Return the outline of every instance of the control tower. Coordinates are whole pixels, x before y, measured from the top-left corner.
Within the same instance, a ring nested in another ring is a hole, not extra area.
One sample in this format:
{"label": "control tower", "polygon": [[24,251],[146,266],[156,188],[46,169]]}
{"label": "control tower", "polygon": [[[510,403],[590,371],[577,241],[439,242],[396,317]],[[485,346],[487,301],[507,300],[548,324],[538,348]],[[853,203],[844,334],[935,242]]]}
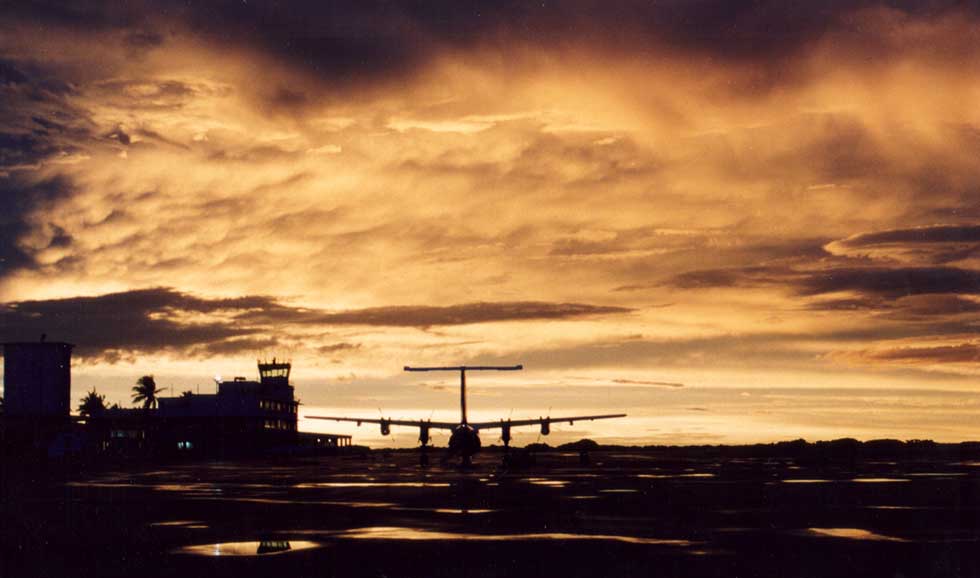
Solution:
{"label": "control tower", "polygon": [[263,386],[276,388],[289,386],[289,379],[291,368],[291,362],[278,361],[274,357],[271,362],[258,361],[258,365],[260,377],[260,381]]}

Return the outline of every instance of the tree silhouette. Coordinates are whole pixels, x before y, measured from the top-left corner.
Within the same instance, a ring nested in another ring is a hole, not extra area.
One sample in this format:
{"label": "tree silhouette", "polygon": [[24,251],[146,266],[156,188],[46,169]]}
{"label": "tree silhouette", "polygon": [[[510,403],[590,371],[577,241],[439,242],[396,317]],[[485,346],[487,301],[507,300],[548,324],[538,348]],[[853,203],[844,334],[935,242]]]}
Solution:
{"label": "tree silhouette", "polygon": [[194,394],[192,390],[186,390],[181,393],[181,397],[184,398],[189,398],[193,396]]}
{"label": "tree silhouette", "polygon": [[80,415],[87,417],[94,416],[102,413],[106,409],[105,402],[105,395],[98,395],[94,387],[93,390],[87,393],[85,397],[83,397],[78,408]]}
{"label": "tree silhouette", "polygon": [[157,389],[153,375],[146,375],[139,378],[132,390],[133,393],[132,398],[133,403],[137,405],[142,404],[143,408],[147,410],[157,406],[157,394],[161,393],[163,389]]}

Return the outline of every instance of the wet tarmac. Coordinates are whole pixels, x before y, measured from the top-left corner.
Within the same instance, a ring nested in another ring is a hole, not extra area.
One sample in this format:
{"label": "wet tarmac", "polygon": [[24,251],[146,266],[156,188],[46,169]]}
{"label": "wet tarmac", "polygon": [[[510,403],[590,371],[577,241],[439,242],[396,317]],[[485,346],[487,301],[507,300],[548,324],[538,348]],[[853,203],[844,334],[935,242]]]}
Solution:
{"label": "wet tarmac", "polygon": [[479,455],[474,470],[462,472],[450,467],[418,468],[414,454],[400,453],[267,461],[186,463],[167,466],[116,468],[70,474],[4,472],[0,556],[0,576],[455,576],[980,576],[980,467],[977,462],[870,462],[860,465],[815,467],[786,460],[711,460],[663,458],[647,454],[595,452],[589,465],[581,465],[578,454],[539,454],[536,464],[519,471],[503,471],[496,454]]}

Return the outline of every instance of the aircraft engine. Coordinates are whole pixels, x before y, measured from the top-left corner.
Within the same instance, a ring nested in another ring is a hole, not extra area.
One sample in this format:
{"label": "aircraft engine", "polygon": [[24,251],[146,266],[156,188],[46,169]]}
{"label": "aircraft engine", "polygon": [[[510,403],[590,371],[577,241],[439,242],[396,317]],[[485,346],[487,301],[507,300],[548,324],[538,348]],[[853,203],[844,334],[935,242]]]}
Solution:
{"label": "aircraft engine", "polygon": [[380,428],[381,434],[386,436],[390,434],[390,421],[381,419],[380,424]]}
{"label": "aircraft engine", "polygon": [[545,420],[541,422],[541,430],[540,430],[542,435],[549,435],[550,433],[550,421]]}

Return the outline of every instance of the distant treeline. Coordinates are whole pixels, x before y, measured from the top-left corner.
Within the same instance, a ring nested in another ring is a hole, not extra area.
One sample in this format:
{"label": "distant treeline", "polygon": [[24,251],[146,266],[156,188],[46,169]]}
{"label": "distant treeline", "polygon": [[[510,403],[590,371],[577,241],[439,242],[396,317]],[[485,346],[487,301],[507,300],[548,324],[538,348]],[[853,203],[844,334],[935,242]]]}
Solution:
{"label": "distant treeline", "polygon": [[[808,442],[803,439],[762,444],[738,445],[659,445],[633,446],[600,444],[590,439],[585,439],[552,447],[545,443],[534,443],[520,449],[524,451],[546,452],[551,451],[625,451],[651,453],[671,457],[737,458],[782,458],[800,460],[855,460],[884,459],[913,460],[919,458],[980,459],[980,441],[973,441],[957,443],[940,443],[930,440],[913,439],[904,441],[895,439],[877,439],[863,442],[852,438],[843,438],[829,441]],[[503,450],[501,446],[491,445],[483,449],[490,451]]]}

